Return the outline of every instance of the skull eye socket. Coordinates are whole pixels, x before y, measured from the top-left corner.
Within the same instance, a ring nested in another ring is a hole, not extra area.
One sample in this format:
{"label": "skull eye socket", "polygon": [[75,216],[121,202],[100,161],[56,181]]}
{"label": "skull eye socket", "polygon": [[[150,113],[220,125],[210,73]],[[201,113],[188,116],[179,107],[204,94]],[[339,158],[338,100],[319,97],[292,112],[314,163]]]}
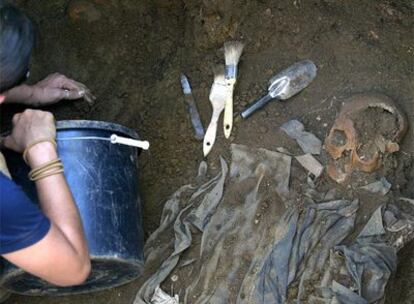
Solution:
{"label": "skull eye socket", "polygon": [[332,144],[339,147],[345,146],[347,143],[347,137],[344,131],[342,130],[336,129],[333,131],[333,135],[331,139],[331,144]]}

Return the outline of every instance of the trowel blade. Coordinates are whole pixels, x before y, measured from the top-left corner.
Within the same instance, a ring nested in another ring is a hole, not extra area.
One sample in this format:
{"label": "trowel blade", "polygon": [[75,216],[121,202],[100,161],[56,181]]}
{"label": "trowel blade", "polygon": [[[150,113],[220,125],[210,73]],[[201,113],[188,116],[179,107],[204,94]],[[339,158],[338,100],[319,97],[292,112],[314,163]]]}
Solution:
{"label": "trowel blade", "polygon": [[269,94],[272,98],[276,98],[280,100],[284,100],[289,98],[295,95],[301,91],[309,85],[313,80],[316,77],[317,69],[316,65],[310,60],[304,60],[294,64],[288,68],[282,71],[270,79],[268,88]]}

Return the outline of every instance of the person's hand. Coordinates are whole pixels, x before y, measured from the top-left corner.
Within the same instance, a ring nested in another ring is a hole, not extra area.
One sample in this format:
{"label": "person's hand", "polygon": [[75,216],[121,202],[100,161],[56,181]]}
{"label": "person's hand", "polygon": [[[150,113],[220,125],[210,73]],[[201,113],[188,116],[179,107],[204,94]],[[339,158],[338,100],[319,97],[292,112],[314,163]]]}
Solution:
{"label": "person's hand", "polygon": [[23,84],[2,93],[5,97],[5,103],[20,103],[35,106],[42,106],[55,103],[61,100],[66,99],[73,100],[83,98],[91,105],[95,99],[88,88],[84,85],[71,79],[70,79],[63,75],[56,73],[50,75],[43,80],[34,85]]}
{"label": "person's hand", "polygon": [[29,145],[38,140],[43,139],[55,139],[56,135],[56,130],[54,116],[49,112],[28,109],[21,113],[15,114],[12,121],[13,125],[12,133],[3,139],[3,145],[8,148],[17,152],[23,152]]}
{"label": "person's hand", "polygon": [[72,100],[83,98],[89,103],[92,104],[95,98],[91,93],[89,89],[83,84],[69,78],[61,74],[55,73],[50,75],[43,80],[32,86],[32,92],[31,96],[27,102],[35,106],[40,106],[55,103],[63,99]]}

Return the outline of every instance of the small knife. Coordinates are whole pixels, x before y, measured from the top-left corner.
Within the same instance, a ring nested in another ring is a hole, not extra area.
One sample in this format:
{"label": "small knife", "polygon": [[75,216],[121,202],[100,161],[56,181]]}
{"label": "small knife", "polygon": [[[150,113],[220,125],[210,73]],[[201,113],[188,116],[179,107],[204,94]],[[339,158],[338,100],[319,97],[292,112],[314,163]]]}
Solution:
{"label": "small knife", "polygon": [[183,90],[184,96],[185,101],[187,105],[187,109],[189,114],[192,125],[194,129],[194,137],[198,140],[203,140],[205,134],[204,130],[198,111],[192,92],[188,79],[185,74],[181,74],[181,85]]}

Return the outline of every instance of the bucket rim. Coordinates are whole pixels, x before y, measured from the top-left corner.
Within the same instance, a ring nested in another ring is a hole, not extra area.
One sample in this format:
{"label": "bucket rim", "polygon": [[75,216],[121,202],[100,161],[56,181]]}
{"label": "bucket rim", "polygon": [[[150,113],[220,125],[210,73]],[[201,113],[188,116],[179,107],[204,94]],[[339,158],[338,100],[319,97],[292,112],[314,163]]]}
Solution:
{"label": "bucket rim", "polygon": [[56,127],[58,131],[68,130],[73,129],[95,129],[109,131],[123,134],[135,139],[140,139],[138,133],[134,130],[126,127],[119,124],[110,122],[93,120],[60,120],[56,122]]}
{"label": "bucket rim", "polygon": [[[108,260],[113,261],[115,265],[128,267],[129,271],[122,276],[119,276],[117,280],[109,280],[115,269],[107,270],[109,269],[103,270],[108,273],[104,279],[101,278],[97,281],[87,281],[80,285],[65,287],[60,287],[54,286],[26,272],[19,268],[14,267],[6,268],[3,272],[0,282],[3,288],[11,293],[26,296],[70,296],[86,294],[107,290],[119,287],[129,283],[137,279],[143,274],[144,262],[140,260],[136,259],[120,258],[100,256],[91,256],[92,266],[92,272],[97,264],[105,265]],[[36,286],[30,285],[26,285],[27,291],[23,291],[15,286],[19,285],[21,278],[27,275],[34,278],[35,282],[43,282],[40,289]],[[6,265],[11,265],[8,261]]]}

